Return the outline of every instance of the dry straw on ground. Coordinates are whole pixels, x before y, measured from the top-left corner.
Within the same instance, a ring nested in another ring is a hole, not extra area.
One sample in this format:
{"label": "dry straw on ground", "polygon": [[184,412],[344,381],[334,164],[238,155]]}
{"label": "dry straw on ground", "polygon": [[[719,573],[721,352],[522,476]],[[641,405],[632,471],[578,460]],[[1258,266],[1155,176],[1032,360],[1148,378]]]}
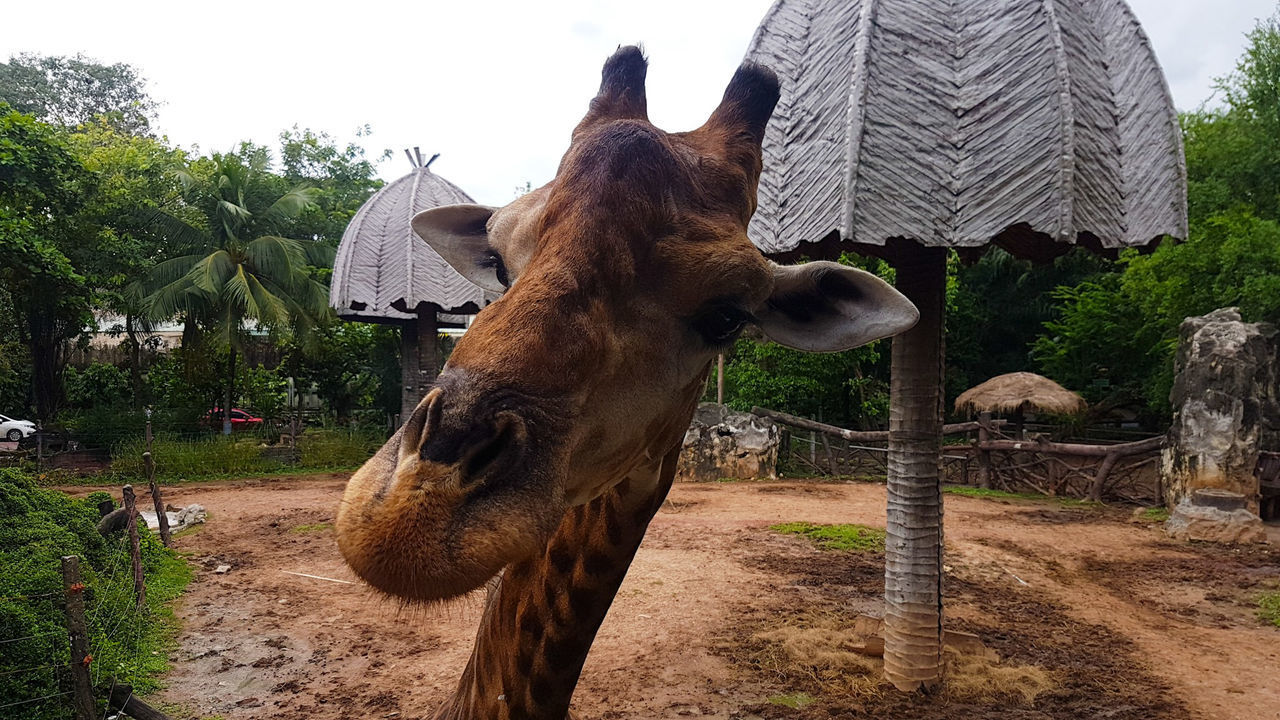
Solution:
{"label": "dry straw on ground", "polygon": [[[866,700],[875,698],[885,691],[882,658],[866,655],[866,646],[875,645],[875,639],[869,640],[857,623],[835,613],[807,613],[789,620],[785,625],[753,634],[753,639],[761,643],[754,659],[761,668],[784,677],[811,679],[829,699]],[[947,647],[945,651],[946,667],[945,698],[955,701],[982,704],[1007,704],[1032,705],[1038,696],[1055,686],[1050,674],[1038,666],[1005,664],[991,650]]]}

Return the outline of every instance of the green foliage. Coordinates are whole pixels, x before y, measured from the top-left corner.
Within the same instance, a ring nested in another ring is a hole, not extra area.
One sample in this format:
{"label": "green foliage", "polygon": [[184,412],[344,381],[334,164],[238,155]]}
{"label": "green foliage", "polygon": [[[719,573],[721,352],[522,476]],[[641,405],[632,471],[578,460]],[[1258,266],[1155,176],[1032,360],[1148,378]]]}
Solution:
{"label": "green foliage", "polygon": [[776,532],[802,536],[810,540],[821,549],[826,550],[865,552],[880,552],[884,550],[886,534],[884,530],[853,524],[824,525],[805,522],[791,522],[771,526],[770,529]]}
{"label": "green foliage", "polygon": [[167,239],[169,252],[150,272],[144,285],[150,316],[162,320],[184,313],[215,319],[220,342],[240,350],[247,321],[254,321],[270,329],[307,328],[328,313],[327,288],[313,277],[309,269],[313,265],[329,266],[333,250],[312,240],[292,238],[296,218],[313,205],[314,189],[299,186],[276,195],[278,185],[266,171],[268,157],[251,149],[249,157],[216,154],[181,173],[187,206],[200,212],[194,220],[164,210],[154,215],[157,226]]}
{"label": "green foliage", "polygon": [[1054,319],[1054,288],[1065,285],[1074,285],[1106,269],[1106,262],[1083,249],[1076,249],[1047,264],[1038,264],[1016,258],[1000,248],[991,248],[976,262],[965,266],[953,261],[950,268],[953,281],[949,294],[946,321],[946,396],[951,400],[965,390],[998,375],[1028,369],[1033,344],[1044,329],[1045,322]]}
{"label": "green foliage", "polygon": [[84,276],[77,268],[74,260],[93,251],[98,230],[93,225],[77,221],[85,197],[93,191],[95,179],[72,155],[61,131],[0,104],[0,255],[6,259],[0,266],[0,285],[5,291],[5,304],[21,322],[17,338],[28,346],[32,364],[32,394],[38,417],[46,421],[52,418],[61,396],[65,344],[91,321],[91,290]]}
{"label": "green foliage", "polygon": [[290,339],[283,344],[284,355],[280,371],[294,378],[299,388],[314,386],[331,413],[340,420],[346,420],[356,408],[378,408],[388,415],[400,412],[399,332],[397,328],[380,325],[332,320],[323,323],[304,339]]}
{"label": "green foliage", "polygon": [[1166,243],[1151,255],[1126,254],[1122,271],[1055,292],[1060,317],[1044,325],[1047,333],[1035,342],[1034,353],[1042,372],[1068,387],[1082,391],[1091,402],[1144,405],[1155,418],[1169,413],[1168,398],[1172,383],[1172,363],[1179,325],[1187,317],[1200,315],[1224,306],[1239,306],[1245,321],[1280,320],[1280,223],[1261,219],[1244,210],[1209,217],[1193,224],[1190,238],[1182,244]]}
{"label": "green foliage", "polygon": [[1261,621],[1275,626],[1280,628],[1280,591],[1274,591],[1261,594],[1257,600],[1258,608],[1258,616]]}
{"label": "green foliage", "polygon": [[76,408],[115,408],[127,403],[130,396],[129,376],[126,372],[112,365],[103,363],[94,363],[81,370],[68,366],[65,377],[66,389],[66,399],[69,406]]}
{"label": "green foliage", "polygon": [[[288,469],[299,472],[354,469],[367,460],[386,440],[384,432],[313,429],[305,431],[298,439],[299,462],[295,465],[289,465],[286,458],[265,453],[262,440],[256,436],[236,434],[229,437],[211,434],[193,437],[160,434],[153,441],[152,451],[155,462],[157,479],[164,482],[180,482],[219,478],[275,474]],[[112,451],[112,472],[120,478],[140,478],[143,472],[142,455],[146,446],[141,436],[127,439],[115,445]]]}
{"label": "green foliage", "polygon": [[18,110],[50,123],[71,127],[87,122],[97,117],[105,117],[116,127],[126,132],[146,131],[157,105],[146,93],[144,80],[132,66],[121,63],[103,65],[81,55],[68,57],[20,54],[11,57],[7,64],[0,63],[0,101],[7,102]]}
{"label": "green foliage", "polygon": [[[24,639],[6,643],[0,657],[0,694],[7,698],[30,698],[62,692],[53,672],[13,672],[69,660],[65,622],[58,600],[62,595],[61,556],[79,555],[84,579],[90,650],[94,657],[92,676],[98,696],[105,696],[113,679],[133,684],[141,693],[156,687],[154,676],[166,669],[167,649],[175,624],[165,605],[179,594],[191,576],[186,564],[158,543],[151,533],[142,534],[142,556],[147,585],[147,606],[141,612],[135,608],[128,553],[122,532],[105,539],[96,530],[98,492],[84,500],[75,500],[60,492],[36,488],[30,479],[13,469],[0,469],[0,640]],[[65,718],[65,708],[57,702],[22,707],[24,719]]]}
{"label": "green foliage", "polygon": [[827,354],[809,353],[790,349],[774,343],[739,339],[726,360],[725,376],[726,384],[725,403],[738,410],[747,411],[754,405],[808,417],[820,418],[832,424],[859,427],[874,426],[888,417],[888,385],[881,377],[870,374],[881,360],[879,343],[845,352]]}

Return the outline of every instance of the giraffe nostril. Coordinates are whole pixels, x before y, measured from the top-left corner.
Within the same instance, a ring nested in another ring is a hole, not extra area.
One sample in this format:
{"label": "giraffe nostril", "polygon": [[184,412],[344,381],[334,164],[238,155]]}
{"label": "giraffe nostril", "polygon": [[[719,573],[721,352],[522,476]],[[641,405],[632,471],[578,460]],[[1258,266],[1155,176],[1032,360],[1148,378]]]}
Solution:
{"label": "giraffe nostril", "polygon": [[495,432],[487,439],[479,444],[469,455],[464,463],[462,480],[465,486],[474,483],[490,470],[495,468],[501,461],[508,464],[515,459],[520,450],[521,436],[517,421],[507,417],[501,417],[495,423]]}

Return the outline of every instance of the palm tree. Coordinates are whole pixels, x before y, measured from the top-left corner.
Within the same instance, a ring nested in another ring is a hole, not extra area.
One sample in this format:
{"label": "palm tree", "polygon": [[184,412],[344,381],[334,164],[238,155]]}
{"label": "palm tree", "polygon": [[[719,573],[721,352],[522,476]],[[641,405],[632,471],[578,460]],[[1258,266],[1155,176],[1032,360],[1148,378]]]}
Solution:
{"label": "palm tree", "polygon": [[230,434],[237,352],[243,352],[247,322],[269,329],[304,332],[329,313],[327,287],[313,275],[314,266],[331,267],[334,249],[314,240],[287,237],[300,214],[314,206],[314,188],[296,187],[276,197],[271,186],[275,178],[266,172],[266,155],[216,155],[178,173],[184,188],[182,207],[156,213],[155,221],[175,251],[151,270],[143,281],[149,315],[156,318],[199,317],[212,321],[218,339],[229,349],[223,416],[223,433]]}

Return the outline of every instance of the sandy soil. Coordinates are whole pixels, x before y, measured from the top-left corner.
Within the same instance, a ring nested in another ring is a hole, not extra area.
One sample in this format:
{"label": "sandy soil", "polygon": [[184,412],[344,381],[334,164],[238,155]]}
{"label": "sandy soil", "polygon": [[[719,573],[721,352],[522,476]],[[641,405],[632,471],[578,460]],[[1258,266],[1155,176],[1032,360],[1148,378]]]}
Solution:
{"label": "sandy soil", "polygon": [[[591,652],[574,704],[584,718],[873,716],[878,717],[1164,718],[1261,720],[1280,717],[1280,631],[1257,621],[1250,602],[1259,589],[1280,584],[1280,551],[1195,547],[1171,543],[1156,528],[1130,523],[1128,511],[947,496],[948,624],[977,634],[1000,655],[1047,668],[1060,686],[1023,710],[999,713],[886,701],[848,707],[819,703],[803,711],[768,704],[766,697],[797,690],[798,679],[764,671],[751,659],[759,643],[754,633],[813,607],[874,612],[882,585],[879,557],[818,551],[802,539],[778,536],[766,527],[783,521],[850,522],[883,527],[885,498],[882,485],[781,484],[677,485],[666,508],[657,516]],[[223,718],[424,718],[450,690],[465,663],[479,614],[478,597],[430,610],[398,608],[358,585],[337,554],[329,526],[345,477],[333,475],[177,487],[166,491],[172,504],[202,503],[211,513],[207,525],[177,542],[200,570],[178,610],[184,626],[164,701]],[[1271,527],[1272,547],[1280,546],[1280,528]]]}

